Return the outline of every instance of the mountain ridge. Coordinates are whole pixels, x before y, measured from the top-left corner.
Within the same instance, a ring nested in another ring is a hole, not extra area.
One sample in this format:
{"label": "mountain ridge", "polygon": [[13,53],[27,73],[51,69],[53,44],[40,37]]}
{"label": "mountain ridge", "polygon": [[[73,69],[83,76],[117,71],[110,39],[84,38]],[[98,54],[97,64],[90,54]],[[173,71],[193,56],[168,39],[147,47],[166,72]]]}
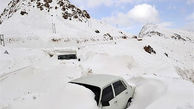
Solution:
{"label": "mountain ridge", "polygon": [[[36,9],[36,8],[40,10],[41,11],[47,12],[54,11],[56,10],[60,12],[60,15],[58,12],[58,16],[60,16],[66,19],[72,20],[73,19],[78,19],[76,20],[86,22],[89,18],[90,20],[90,16],[86,10],[82,10],[78,8],[72,4],[67,0],[55,0],[57,1],[49,0],[16,0],[12,0],[8,5],[8,7],[4,9],[3,13],[0,16],[0,24],[1,24],[6,20],[12,17],[15,13],[19,12],[22,16],[27,15],[31,12],[33,8]],[[54,16],[52,12],[51,14],[52,18]]]}
{"label": "mountain ridge", "polygon": [[150,37],[157,36],[166,38],[171,39],[178,40],[187,41],[194,42],[194,37],[193,32],[183,31],[185,30],[168,29],[160,26],[156,24],[147,24],[143,26],[138,36],[140,38],[146,37]]}

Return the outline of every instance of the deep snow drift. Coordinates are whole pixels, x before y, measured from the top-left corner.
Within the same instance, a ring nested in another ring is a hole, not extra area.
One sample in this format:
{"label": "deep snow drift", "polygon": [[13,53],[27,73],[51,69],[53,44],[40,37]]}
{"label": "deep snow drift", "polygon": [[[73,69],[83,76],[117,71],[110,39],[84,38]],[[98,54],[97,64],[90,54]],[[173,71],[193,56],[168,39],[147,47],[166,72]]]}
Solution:
{"label": "deep snow drift", "polygon": [[[193,33],[183,31],[166,29],[155,25],[148,25],[144,26],[138,37],[126,34],[115,28],[93,19],[89,17],[86,12],[72,5],[66,0],[57,0],[51,3],[47,3],[42,0],[31,0],[27,1],[19,0],[15,0],[15,2],[10,4],[5,12],[1,15],[0,20],[2,24],[0,24],[0,34],[5,34],[5,47],[0,46],[0,109],[97,109],[96,103],[94,99],[94,94],[89,90],[80,86],[67,83],[72,79],[93,74],[106,74],[117,75],[125,78],[128,82],[136,85],[136,91],[131,105],[128,109],[194,109],[194,38]],[[74,60],[68,61],[58,61],[56,55],[53,56],[49,53],[56,50],[63,50],[66,48],[76,49],[78,57],[81,61]],[[12,13],[9,9],[13,10]],[[61,3],[61,1],[66,3]]]}
{"label": "deep snow drift", "polygon": [[[84,87],[68,84],[66,83],[73,79],[91,74],[108,74],[121,76],[126,79],[129,83],[133,83],[137,86],[134,99],[129,109],[193,109],[194,107],[193,103],[194,99],[194,84],[187,78],[189,80],[184,80],[182,76],[177,72],[177,68],[184,69],[193,69],[193,43],[189,42],[178,41],[173,39],[166,39],[162,37],[144,37],[142,41],[133,38],[116,40],[112,41],[95,43],[84,43],[79,45],[75,45],[73,48],[78,48],[78,55],[81,60],[79,63],[77,60],[71,61],[58,61],[56,56],[50,57],[47,51],[46,53],[44,48],[40,47],[39,49],[29,48],[21,48],[1,47],[1,56],[6,59],[1,58],[2,63],[8,62],[10,60],[26,68],[12,72],[12,68],[16,69],[13,64],[8,64],[1,68],[2,71],[7,71],[1,76],[0,85],[1,96],[0,103],[0,108],[5,109],[25,109],[30,107],[32,108],[44,108],[51,109],[55,108],[60,109],[64,108],[75,109],[80,109],[80,107],[86,109],[93,109],[97,108],[93,93],[87,89],[83,88]],[[152,53],[152,54],[147,53],[143,48],[149,44],[156,52],[156,54]],[[17,60],[25,61],[22,59],[26,59],[27,61],[19,63]],[[10,54],[3,54],[6,49]],[[10,66],[10,73],[6,68]],[[168,57],[164,54],[164,53],[168,53]],[[190,57],[186,57],[185,55],[191,55]],[[181,53],[177,50],[182,49]],[[49,51],[49,48],[45,49]],[[52,51],[54,48],[50,48]]]}

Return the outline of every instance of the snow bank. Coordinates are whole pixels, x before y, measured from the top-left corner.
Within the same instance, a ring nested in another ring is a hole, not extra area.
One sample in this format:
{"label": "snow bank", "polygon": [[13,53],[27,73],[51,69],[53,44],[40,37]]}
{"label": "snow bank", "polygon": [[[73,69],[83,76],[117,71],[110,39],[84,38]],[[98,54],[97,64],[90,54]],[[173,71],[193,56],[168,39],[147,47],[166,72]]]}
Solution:
{"label": "snow bank", "polygon": [[143,76],[139,77],[132,77],[129,81],[135,83],[137,87],[136,88],[135,96],[131,105],[128,109],[193,109],[194,107],[193,103],[194,99],[194,91],[193,84],[187,81],[183,81],[178,79],[170,79],[151,76]]}
{"label": "snow bank", "polygon": [[71,64],[62,64],[58,61],[55,59],[49,59],[45,58],[40,60],[39,59],[39,63],[35,63],[32,65],[24,69],[16,71],[13,73],[9,74],[4,78],[0,77],[0,109],[8,108],[11,109],[52,109],[54,108],[59,109],[69,108],[70,109],[81,109],[79,108],[88,109],[96,109],[97,107],[93,92],[81,86],[72,84],[67,84],[67,82],[75,78],[77,78],[81,76],[80,69],[77,65]]}
{"label": "snow bank", "polygon": [[96,103],[94,99],[94,95],[90,90],[78,85],[67,84],[63,87],[56,89],[52,89],[53,91],[47,93],[41,94],[31,94],[24,96],[21,98],[13,102],[11,106],[9,107],[12,109],[27,109],[25,108],[32,109],[71,109],[97,109],[97,107]]}
{"label": "snow bank", "polygon": [[[97,53],[90,56],[89,57],[84,63],[83,66],[85,68],[93,69],[92,70],[93,73],[102,74],[107,74],[122,75],[129,71],[133,66],[134,62],[134,59],[132,57],[125,55],[118,55],[112,56],[108,54],[103,54]],[[89,52],[88,54],[90,54]]]}
{"label": "snow bank", "polygon": [[[146,78],[148,79],[141,77],[136,77],[138,78],[134,78],[130,81],[136,81],[136,89],[133,101],[129,109],[144,109],[150,105],[164,94],[166,90],[166,86],[165,85],[162,81],[152,78]],[[140,104],[142,105],[139,105]]]}

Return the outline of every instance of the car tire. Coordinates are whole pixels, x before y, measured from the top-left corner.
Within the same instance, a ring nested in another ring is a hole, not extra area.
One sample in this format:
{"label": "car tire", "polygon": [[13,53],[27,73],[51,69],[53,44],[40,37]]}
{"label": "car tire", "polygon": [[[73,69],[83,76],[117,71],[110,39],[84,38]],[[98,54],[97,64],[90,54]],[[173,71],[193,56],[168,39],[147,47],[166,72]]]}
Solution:
{"label": "car tire", "polygon": [[126,109],[131,105],[132,99],[133,98],[129,98],[128,103],[127,101]]}

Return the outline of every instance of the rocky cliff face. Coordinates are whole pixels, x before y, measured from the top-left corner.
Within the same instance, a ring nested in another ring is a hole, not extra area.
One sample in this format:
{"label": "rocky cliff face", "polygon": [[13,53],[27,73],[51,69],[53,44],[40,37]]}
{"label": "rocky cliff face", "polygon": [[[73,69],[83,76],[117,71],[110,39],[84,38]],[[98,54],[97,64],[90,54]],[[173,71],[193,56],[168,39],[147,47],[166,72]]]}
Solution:
{"label": "rocky cliff face", "polygon": [[64,19],[72,20],[76,20],[82,22],[86,22],[89,18],[90,20],[90,15],[88,14],[86,10],[82,10],[78,8],[74,5],[72,4],[67,0],[12,0],[8,5],[8,6],[3,12],[0,16],[0,24],[1,24],[6,20],[10,18],[15,14],[17,13],[23,16],[30,14],[32,10],[37,9],[42,12],[47,12],[45,13],[50,14],[51,17],[56,16],[62,17]]}

